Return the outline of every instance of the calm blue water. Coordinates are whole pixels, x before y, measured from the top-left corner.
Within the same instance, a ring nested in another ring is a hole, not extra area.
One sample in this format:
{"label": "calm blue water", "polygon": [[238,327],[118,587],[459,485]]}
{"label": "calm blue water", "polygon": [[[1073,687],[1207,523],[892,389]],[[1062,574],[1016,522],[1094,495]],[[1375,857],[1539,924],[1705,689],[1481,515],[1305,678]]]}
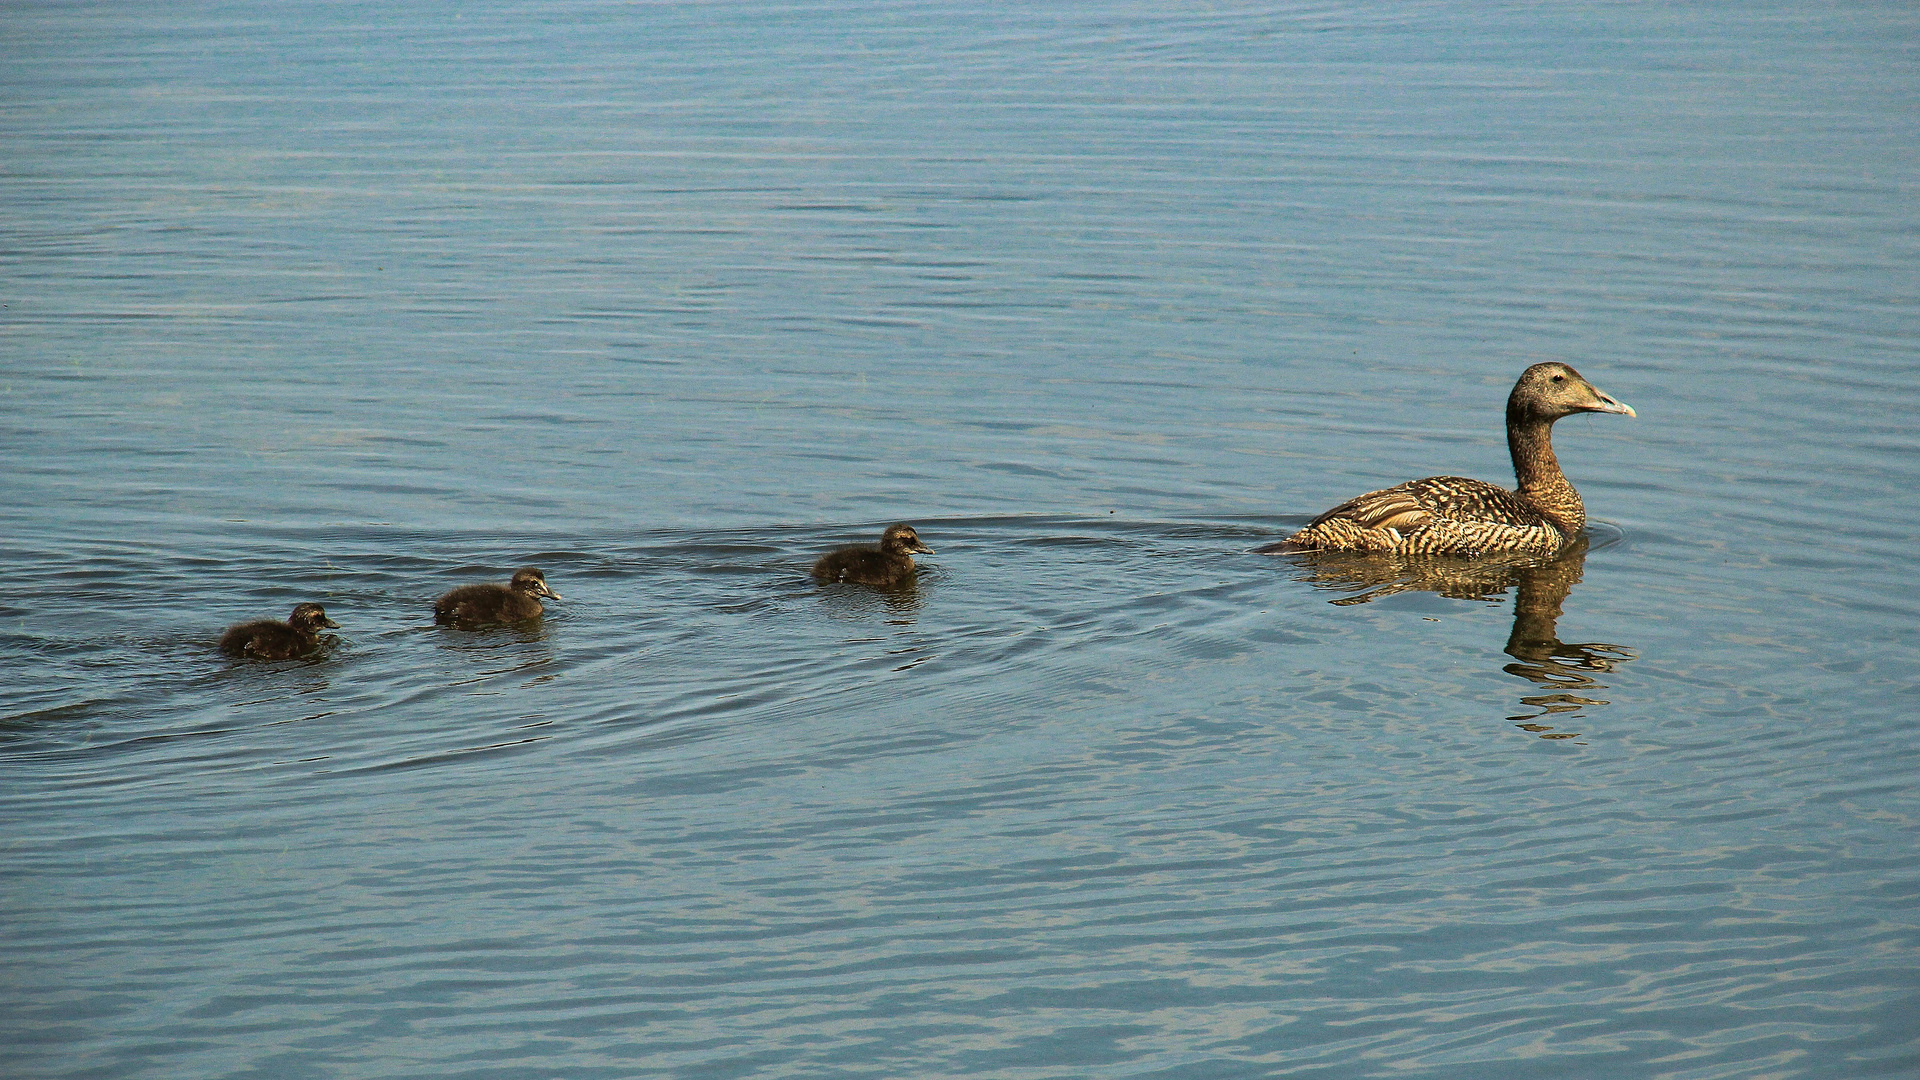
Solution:
{"label": "calm blue water", "polygon": [[[1902,1077],[1920,1074],[1920,872],[1913,521],[1920,504],[1920,16],[1909,5],[1238,5],[616,4],[533,1],[511,5],[79,4],[10,7],[0,59],[0,851],[0,1047],[9,1077]],[[1519,370],[1562,359],[1641,414],[1565,420],[1555,443],[1594,520],[1585,545],[1554,562],[1419,567],[1249,553],[1349,495],[1435,472],[1510,480],[1499,409]],[[566,597],[536,626],[471,633],[431,625],[435,595],[531,563]],[[907,594],[812,584],[812,558],[907,519],[937,551]],[[213,648],[223,627],[319,600],[343,628],[316,659],[237,665]]]}

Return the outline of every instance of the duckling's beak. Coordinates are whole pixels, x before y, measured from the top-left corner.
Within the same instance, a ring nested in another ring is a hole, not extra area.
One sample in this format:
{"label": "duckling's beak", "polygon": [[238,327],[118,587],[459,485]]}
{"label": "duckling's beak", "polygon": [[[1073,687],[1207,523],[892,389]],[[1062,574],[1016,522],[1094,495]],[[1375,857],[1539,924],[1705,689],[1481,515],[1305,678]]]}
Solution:
{"label": "duckling's beak", "polygon": [[935,550],[928,546],[922,541],[916,538],[909,547],[908,550],[915,553],[928,554],[935,554]]}
{"label": "duckling's beak", "polygon": [[563,598],[543,582],[539,586],[539,593],[547,598],[558,600]]}
{"label": "duckling's beak", "polygon": [[326,628],[338,629],[341,626],[330,617],[323,616],[321,625]]}
{"label": "duckling's beak", "polygon": [[1588,385],[1598,405],[1589,406],[1589,411],[1594,411],[1606,413],[1621,414],[1631,417],[1637,417],[1635,410],[1630,406]]}

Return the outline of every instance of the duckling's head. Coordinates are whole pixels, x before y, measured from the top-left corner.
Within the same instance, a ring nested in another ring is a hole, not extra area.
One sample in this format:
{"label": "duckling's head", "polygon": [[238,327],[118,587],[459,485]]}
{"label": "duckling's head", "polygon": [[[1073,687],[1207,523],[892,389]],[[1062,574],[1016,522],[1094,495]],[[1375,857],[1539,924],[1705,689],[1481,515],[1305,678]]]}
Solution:
{"label": "duckling's head", "polygon": [[899,554],[911,553],[934,554],[934,550],[923,543],[912,526],[904,523],[896,523],[888,527],[883,533],[881,541],[881,550],[888,553]]}
{"label": "duckling's head", "polygon": [[308,634],[316,634],[320,629],[329,628],[338,629],[339,625],[328,617],[320,604],[308,602],[297,605],[293,610],[288,620],[288,625],[300,632]]}
{"label": "duckling's head", "polygon": [[517,592],[558,600],[562,598],[550,589],[545,580],[543,572],[539,568],[527,567],[516,572],[511,580],[510,588]]}
{"label": "duckling's head", "polygon": [[1550,422],[1578,412],[1598,412],[1622,414],[1631,417],[1637,415],[1631,407],[1601,392],[1568,365],[1556,361],[1533,365],[1522,374],[1509,397],[1507,412],[1509,421],[1544,420]]}

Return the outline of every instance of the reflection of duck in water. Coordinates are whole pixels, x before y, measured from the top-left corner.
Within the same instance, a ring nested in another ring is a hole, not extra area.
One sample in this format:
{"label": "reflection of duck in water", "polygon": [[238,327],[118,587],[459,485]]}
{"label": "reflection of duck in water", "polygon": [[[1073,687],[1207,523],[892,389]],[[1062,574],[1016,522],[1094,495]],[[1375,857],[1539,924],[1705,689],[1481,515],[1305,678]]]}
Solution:
{"label": "reflection of duck in water", "polygon": [[1508,718],[1548,739],[1573,739],[1578,733],[1557,731],[1536,721],[1553,714],[1569,720],[1583,708],[1609,703],[1580,695],[1606,688],[1593,677],[1636,657],[1632,650],[1607,643],[1563,643],[1557,636],[1557,620],[1573,587],[1581,581],[1589,542],[1584,534],[1555,558],[1493,557],[1474,560],[1411,558],[1380,554],[1303,551],[1294,556],[1313,586],[1352,594],[1329,601],[1337,606],[1358,604],[1407,591],[1430,591],[1450,598],[1487,601],[1514,589],[1514,621],[1504,652],[1515,659],[1502,670],[1557,692],[1520,698],[1523,704],[1542,711]]}
{"label": "reflection of duck in water", "polygon": [[1598,391],[1572,368],[1562,363],[1541,363],[1527,369],[1514,386],[1506,406],[1507,437],[1518,486],[1513,492],[1486,482],[1455,476],[1428,477],[1359,496],[1325,512],[1282,542],[1259,550],[1269,552],[1309,549],[1410,554],[1475,556],[1492,553],[1551,555],[1580,535],[1585,523],[1584,504],[1560,468],[1550,442],[1553,422],[1580,411],[1636,415],[1628,406]]}
{"label": "reflection of duck in water", "polygon": [[303,603],[296,606],[286,622],[264,620],[233,626],[224,633],[218,647],[235,658],[270,660],[282,660],[306,654],[319,646],[320,631],[325,628],[339,629],[339,625],[327,616],[321,604]]}

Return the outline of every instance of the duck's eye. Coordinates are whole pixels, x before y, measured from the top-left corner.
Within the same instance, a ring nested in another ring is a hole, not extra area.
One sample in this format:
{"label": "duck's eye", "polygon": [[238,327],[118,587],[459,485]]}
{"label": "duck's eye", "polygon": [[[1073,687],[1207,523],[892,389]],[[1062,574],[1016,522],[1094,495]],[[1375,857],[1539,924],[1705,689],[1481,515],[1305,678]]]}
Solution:
{"label": "duck's eye", "polygon": [[1561,375],[1552,375],[1552,381],[1556,382],[1563,382],[1565,377]]}

